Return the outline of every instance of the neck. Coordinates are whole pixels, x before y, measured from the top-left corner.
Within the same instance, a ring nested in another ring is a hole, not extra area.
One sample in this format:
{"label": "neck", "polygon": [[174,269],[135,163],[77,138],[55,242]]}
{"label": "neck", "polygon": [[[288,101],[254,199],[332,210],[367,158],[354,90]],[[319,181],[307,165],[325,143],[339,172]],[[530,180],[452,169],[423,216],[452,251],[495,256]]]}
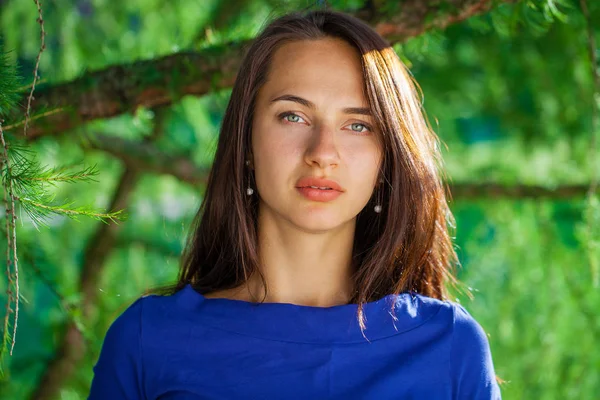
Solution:
{"label": "neck", "polygon": [[265,279],[267,286],[266,298],[263,284],[258,274],[254,274],[245,285],[251,297],[269,302],[287,303],[320,307],[326,307],[348,303],[352,296],[353,287],[351,265],[352,252],[355,229],[355,219],[334,229],[316,233],[304,231],[280,218],[274,218],[272,213],[260,211],[258,224],[259,268]]}

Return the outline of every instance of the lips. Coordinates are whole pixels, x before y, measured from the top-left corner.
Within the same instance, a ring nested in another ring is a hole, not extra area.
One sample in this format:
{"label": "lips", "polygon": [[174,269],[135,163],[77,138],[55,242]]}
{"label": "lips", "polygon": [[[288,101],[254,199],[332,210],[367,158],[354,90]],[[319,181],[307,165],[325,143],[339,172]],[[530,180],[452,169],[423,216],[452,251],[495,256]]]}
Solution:
{"label": "lips", "polygon": [[337,182],[332,180],[314,177],[306,177],[299,180],[296,185],[298,192],[305,198],[311,201],[318,202],[329,202],[334,200],[342,194],[344,190]]}
{"label": "lips", "polygon": [[312,186],[318,188],[328,188],[333,191],[344,192],[344,190],[336,181],[332,180],[314,177],[304,177],[299,180],[296,184],[296,188],[309,188]]}

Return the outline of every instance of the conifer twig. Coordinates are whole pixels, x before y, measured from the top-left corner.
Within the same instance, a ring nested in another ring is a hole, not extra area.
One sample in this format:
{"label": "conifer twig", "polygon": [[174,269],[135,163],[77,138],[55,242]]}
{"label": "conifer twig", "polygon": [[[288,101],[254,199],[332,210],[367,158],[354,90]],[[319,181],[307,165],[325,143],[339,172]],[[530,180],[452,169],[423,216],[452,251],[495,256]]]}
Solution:
{"label": "conifer twig", "polygon": [[31,103],[33,99],[33,95],[38,77],[39,66],[42,52],[45,50],[45,34],[44,23],[42,13],[41,4],[40,0],[33,0],[37,7],[38,13],[38,17],[37,21],[40,25],[41,28],[40,33],[41,41],[40,48],[38,54],[36,58],[36,63],[33,74],[33,81],[30,93],[28,97],[28,101],[25,116],[24,129],[23,133],[25,137],[27,135],[27,131],[31,107]]}
{"label": "conifer twig", "polygon": [[34,176],[22,176],[21,179],[25,181],[36,182],[44,182],[49,184],[53,184],[56,182],[62,182],[73,183],[77,181],[96,181],[92,178],[100,173],[96,168],[96,166],[88,167],[80,171],[70,173],[66,172],[71,166],[61,166],[63,167],[47,168],[43,169]]}
{"label": "conifer twig", "polygon": [[53,213],[65,215],[72,218],[78,216],[83,215],[97,219],[106,222],[105,220],[109,220],[117,224],[117,219],[122,213],[122,209],[115,212],[107,213],[100,213],[83,209],[78,209],[68,208],[64,206],[56,206],[48,205],[26,198],[17,198],[20,202],[29,204],[37,208]]}
{"label": "conifer twig", "polygon": [[[38,119],[46,117],[66,110],[68,108],[64,107],[60,107],[62,108],[58,108],[39,113],[40,114],[34,114],[33,116],[29,115],[28,120],[30,122],[34,121]],[[15,128],[25,124],[25,119],[5,126],[5,130],[9,131]]]}
{"label": "conifer twig", "polygon": [[[4,321],[2,339],[2,346],[0,349],[0,354],[4,352],[5,345],[9,336],[9,318],[12,311],[11,305],[12,301],[12,289],[13,283],[11,265],[11,257],[10,253],[11,245],[10,228],[8,216],[8,212],[9,208],[7,196],[7,191],[3,189],[5,212],[6,236],[7,240],[6,257],[7,292],[6,311]],[[0,171],[4,166],[4,159],[0,159]],[[0,134],[3,134],[1,122],[0,124]]]}
{"label": "conifer twig", "polygon": [[[12,356],[15,343],[18,318],[20,293],[18,267],[18,262],[16,244],[16,217],[13,184],[10,162],[8,155],[8,147],[4,138],[4,134],[0,123],[0,138],[3,148],[3,154],[4,158],[3,162],[6,173],[5,174],[6,178],[4,184],[7,226],[7,269],[9,272],[9,286],[8,307],[10,310],[10,299],[11,301],[10,285],[14,270],[14,281],[15,291],[14,295],[15,303],[13,333],[11,340],[11,344],[10,355]],[[10,252],[12,249],[12,259],[13,271],[10,271],[11,259]]]}

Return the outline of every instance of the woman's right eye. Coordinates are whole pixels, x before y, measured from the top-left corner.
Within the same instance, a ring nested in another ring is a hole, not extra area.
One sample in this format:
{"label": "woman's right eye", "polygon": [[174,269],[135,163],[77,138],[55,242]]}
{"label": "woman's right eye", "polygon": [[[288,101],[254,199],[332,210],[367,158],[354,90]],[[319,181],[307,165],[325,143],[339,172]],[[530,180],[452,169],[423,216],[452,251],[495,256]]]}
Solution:
{"label": "woman's right eye", "polygon": [[282,114],[280,117],[286,121],[291,123],[295,123],[299,122],[304,121],[301,117],[293,113],[289,112]]}

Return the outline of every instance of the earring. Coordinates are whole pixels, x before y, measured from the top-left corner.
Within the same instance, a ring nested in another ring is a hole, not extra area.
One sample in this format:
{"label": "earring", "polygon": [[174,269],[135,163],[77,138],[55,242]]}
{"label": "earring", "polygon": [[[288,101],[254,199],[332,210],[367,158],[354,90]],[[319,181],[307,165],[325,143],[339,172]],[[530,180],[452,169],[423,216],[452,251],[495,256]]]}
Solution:
{"label": "earring", "polygon": [[[250,196],[254,193],[254,191],[250,185],[250,171],[248,174],[248,186],[246,190],[247,195]],[[248,160],[247,159],[245,163],[247,167],[248,166],[250,165],[250,161]]]}
{"label": "earring", "polygon": [[[377,203],[374,207],[375,214],[376,213],[381,213],[382,209],[382,202],[381,197],[383,189],[380,188],[377,195],[378,199]],[[383,183],[383,181],[384,180],[380,179],[379,183]]]}

